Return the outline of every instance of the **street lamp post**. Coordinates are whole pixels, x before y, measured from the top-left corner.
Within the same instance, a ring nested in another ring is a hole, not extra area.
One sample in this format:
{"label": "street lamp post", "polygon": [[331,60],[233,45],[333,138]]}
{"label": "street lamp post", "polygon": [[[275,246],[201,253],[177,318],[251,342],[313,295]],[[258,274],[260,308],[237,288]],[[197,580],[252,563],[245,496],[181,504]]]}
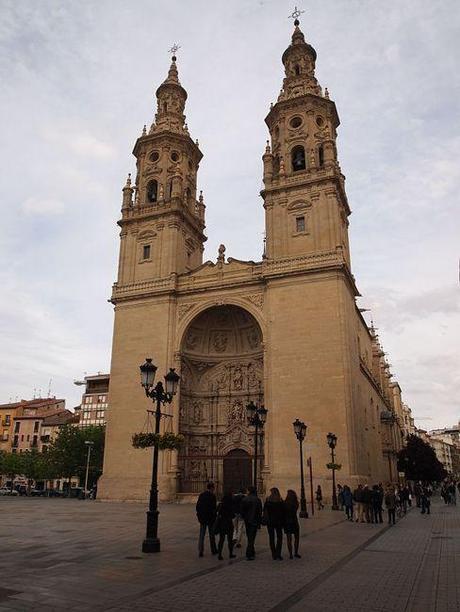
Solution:
{"label": "street lamp post", "polygon": [[303,447],[303,442],[305,438],[307,429],[307,425],[303,422],[298,419],[296,419],[293,423],[294,432],[299,442],[300,454],[301,489],[300,508],[299,518],[308,518],[307,504],[306,501],[304,479]]}
{"label": "street lamp post", "polygon": [[265,423],[268,410],[262,406],[260,407],[256,406],[252,400],[246,407],[247,412],[248,424],[254,427],[254,455],[253,478],[253,485],[257,492],[257,471],[258,449],[258,445],[259,429],[263,429]]}
{"label": "street lamp post", "polygon": [[84,497],[86,500],[87,496],[88,482],[89,474],[90,460],[91,450],[94,445],[94,441],[85,441],[85,445],[87,445],[88,450],[87,454],[86,473],[85,478]]}
{"label": "street lamp post", "polygon": [[336,468],[335,459],[335,455],[334,450],[336,446],[337,442],[337,436],[330,432],[327,435],[327,441],[328,445],[331,450],[332,476],[333,481],[332,500],[332,510],[339,510],[337,499],[336,489],[335,472]]}
{"label": "street lamp post", "polygon": [[[164,416],[161,411],[161,406],[172,402],[173,397],[176,393],[180,378],[173,368],[165,376],[165,387],[160,380],[154,387],[154,381],[157,368],[152,362],[152,358],[146,358],[145,363],[140,366],[141,380],[141,384],[145,391],[147,397],[151,398],[156,403],[155,416],[155,434],[159,434],[161,417]],[[149,553],[160,552],[160,541],[158,537],[158,458],[159,448],[155,443],[153,453],[153,464],[149,504],[149,508],[147,512],[147,517],[146,536],[142,545],[142,552]]]}

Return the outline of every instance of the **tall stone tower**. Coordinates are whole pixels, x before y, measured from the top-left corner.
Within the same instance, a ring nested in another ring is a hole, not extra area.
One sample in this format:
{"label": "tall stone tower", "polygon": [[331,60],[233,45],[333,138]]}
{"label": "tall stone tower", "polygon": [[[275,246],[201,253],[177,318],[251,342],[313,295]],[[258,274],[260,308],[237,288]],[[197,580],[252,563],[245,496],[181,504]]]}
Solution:
{"label": "tall stone tower", "polygon": [[350,211],[344,189],[344,179],[337,160],[336,138],[339,119],[334,102],[330,100],[326,89],[324,96],[315,74],[316,51],[307,43],[296,19],[291,43],[282,56],[285,72],[283,85],[276,104],[272,106],[266,120],[270,133],[271,140],[263,157],[265,188],[262,193],[266,214],[267,250],[266,255],[270,260],[341,249],[349,267],[350,263],[347,228]]}
{"label": "tall stone tower", "polygon": [[[180,452],[162,452],[159,478],[161,498],[194,497],[213,478],[219,490],[250,485],[255,462],[260,493],[272,486],[299,489],[299,456],[292,424],[298,418],[307,424],[306,454],[311,455],[315,484],[321,484],[326,498],[331,491],[330,453],[325,436],[330,431],[337,435],[336,457],[342,468],[339,479],[349,483],[390,480],[396,473],[397,434],[394,429],[398,408],[390,395],[388,363],[375,357],[375,340],[355,303],[358,292],[351,270],[348,236],[349,208],[337,155],[336,141],[339,119],[334,103],[315,77],[316,52],[305,40],[296,20],[291,42],[282,57],[285,73],[282,89],[266,120],[270,135],[263,158],[263,200],[266,222],[266,250],[260,263],[227,257],[222,244],[216,261],[201,262],[205,238],[203,197],[196,198],[196,176],[202,153],[189,135],[184,116],[186,93],[179,82],[174,56],[167,78],[157,90],[158,108],[153,126],[138,139],[133,150],[138,168],[134,187],[129,180],[123,190],[119,274],[112,293],[115,313],[106,450],[100,499],[146,499],[151,475],[150,451],[132,449],[131,434],[146,428],[146,409],[150,407],[139,385],[139,365],[149,356],[163,373],[173,366],[181,373],[179,392],[168,411],[172,417],[163,420],[164,427],[184,435],[185,443]],[[246,418],[246,404],[251,401],[265,405],[269,414],[255,454],[255,433]]]}
{"label": "tall stone tower", "polygon": [[134,188],[129,177],[123,192],[122,218],[119,224],[122,228],[118,284],[122,285],[153,278],[165,278],[172,274],[180,274],[197,267],[202,263],[203,244],[206,239],[204,235],[204,205],[201,197],[197,201],[197,173],[202,154],[197,144],[191,139],[187,126],[184,113],[187,94],[179,82],[175,56],[173,56],[167,78],[157,90],[157,113],[148,133],[145,128],[135,145],[133,153],[136,158],[137,172]]}

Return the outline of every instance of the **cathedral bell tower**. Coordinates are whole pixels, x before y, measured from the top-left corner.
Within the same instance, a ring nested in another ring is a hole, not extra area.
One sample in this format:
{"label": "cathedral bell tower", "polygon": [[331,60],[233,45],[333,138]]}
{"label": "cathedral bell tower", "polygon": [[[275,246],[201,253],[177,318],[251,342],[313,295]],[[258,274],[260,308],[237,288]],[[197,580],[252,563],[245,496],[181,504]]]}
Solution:
{"label": "cathedral bell tower", "polygon": [[344,188],[344,179],[337,160],[336,135],[339,119],[334,102],[330,99],[327,89],[323,92],[315,76],[316,50],[307,43],[296,18],[291,43],[282,56],[285,72],[282,90],[265,120],[270,132],[270,136],[263,159],[264,173],[264,188],[261,193],[266,213],[266,258],[278,260],[340,249],[346,264],[350,266],[347,218],[350,212]]}
{"label": "cathedral bell tower", "polygon": [[157,109],[154,121],[147,133],[146,126],[135,144],[133,153],[136,158],[137,172],[134,187],[129,176],[123,191],[121,227],[121,242],[118,281],[118,286],[149,280],[165,278],[173,274],[181,274],[201,265],[204,247],[205,209],[202,194],[197,198],[197,173],[202,154],[198,146],[198,141],[194,142],[190,136],[184,114],[187,93],[179,81],[176,60],[174,54],[167,78],[156,91]]}

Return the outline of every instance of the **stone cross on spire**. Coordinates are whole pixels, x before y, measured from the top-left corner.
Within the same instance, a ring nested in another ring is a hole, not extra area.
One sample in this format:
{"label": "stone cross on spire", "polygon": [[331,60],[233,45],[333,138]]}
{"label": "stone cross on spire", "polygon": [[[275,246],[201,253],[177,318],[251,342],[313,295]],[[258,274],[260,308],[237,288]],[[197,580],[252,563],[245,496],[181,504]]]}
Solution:
{"label": "stone cross on spire", "polygon": [[305,12],[304,10],[299,10],[296,5],[294,8],[294,12],[293,10],[292,14],[288,17],[294,19],[294,25],[297,26],[299,25],[299,16]]}
{"label": "stone cross on spire", "polygon": [[177,51],[182,47],[176,43],[174,43],[172,47],[169,49],[169,53],[173,54],[172,55],[172,61],[176,61],[176,57]]}

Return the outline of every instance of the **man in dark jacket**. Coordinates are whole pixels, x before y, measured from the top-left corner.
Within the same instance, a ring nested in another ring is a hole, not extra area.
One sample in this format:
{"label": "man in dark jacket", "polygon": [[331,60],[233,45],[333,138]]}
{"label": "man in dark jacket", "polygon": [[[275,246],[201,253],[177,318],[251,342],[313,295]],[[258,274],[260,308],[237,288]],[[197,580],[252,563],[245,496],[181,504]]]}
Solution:
{"label": "man in dark jacket", "polygon": [[258,498],[255,487],[249,487],[248,494],[242,498],[240,508],[241,516],[243,517],[245,524],[247,539],[246,559],[251,560],[255,560],[255,539],[257,534],[257,530],[260,528],[262,515],[262,505],[261,500]]}
{"label": "man in dark jacket", "polygon": [[196,512],[198,520],[200,524],[199,542],[198,546],[199,550],[199,557],[203,557],[204,551],[204,542],[206,531],[208,528],[211,551],[213,555],[217,554],[217,548],[213,528],[216,518],[216,509],[217,503],[214,491],[214,483],[209,482],[207,486],[207,490],[201,493],[198,498],[196,506]]}

